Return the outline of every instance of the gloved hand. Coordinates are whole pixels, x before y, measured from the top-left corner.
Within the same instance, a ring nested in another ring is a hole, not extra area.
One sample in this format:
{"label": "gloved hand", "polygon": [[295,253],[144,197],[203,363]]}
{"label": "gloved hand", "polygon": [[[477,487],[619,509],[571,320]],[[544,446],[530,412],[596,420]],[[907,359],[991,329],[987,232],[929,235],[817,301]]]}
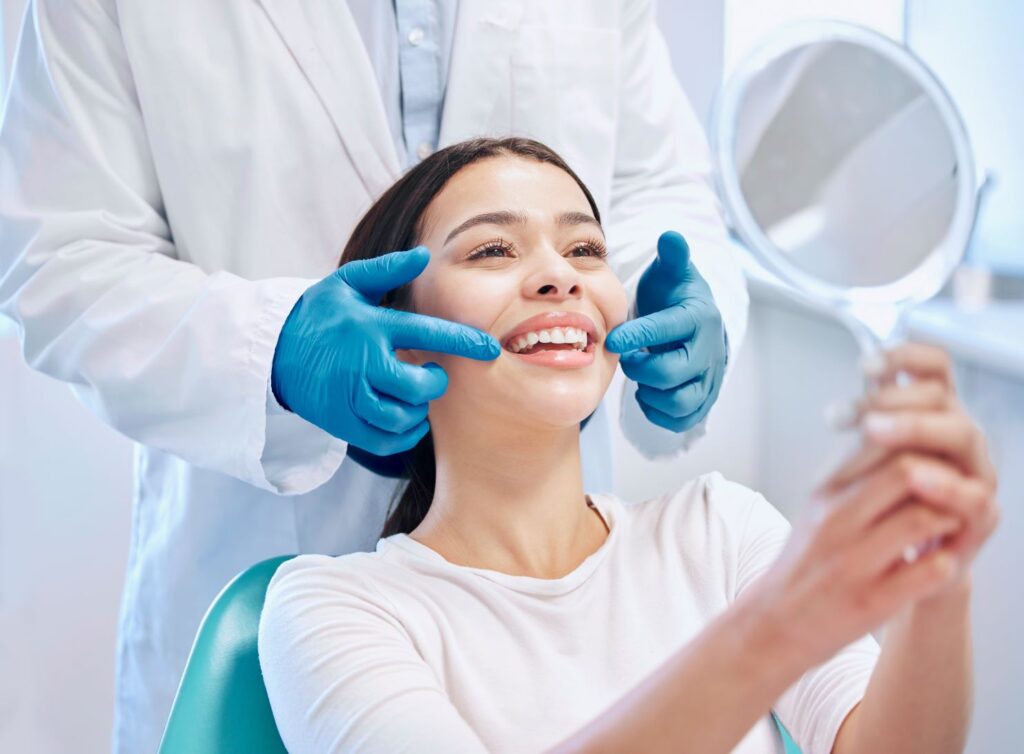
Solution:
{"label": "gloved hand", "polygon": [[636,296],[638,317],[614,328],[605,339],[608,350],[622,354],[620,362],[625,375],[639,384],[635,396],[645,416],[654,424],[676,432],[684,432],[694,427],[705,417],[718,396],[727,360],[727,340],[721,316],[714,302],[710,288],[690,261],[689,246],[679,233],[667,231],[658,238],[656,258],[640,277]]}
{"label": "gloved hand", "polygon": [[279,335],[272,364],[271,388],[281,405],[344,441],[377,455],[392,455],[414,447],[428,430],[427,416],[428,402],[444,394],[449,377],[436,362],[420,366],[400,361],[393,352],[395,348],[431,350],[481,360],[493,360],[501,353],[500,343],[489,334],[476,328],[433,317],[377,306],[384,293],[416,278],[429,262],[429,251],[423,247],[347,263],[305,291],[291,311]]}

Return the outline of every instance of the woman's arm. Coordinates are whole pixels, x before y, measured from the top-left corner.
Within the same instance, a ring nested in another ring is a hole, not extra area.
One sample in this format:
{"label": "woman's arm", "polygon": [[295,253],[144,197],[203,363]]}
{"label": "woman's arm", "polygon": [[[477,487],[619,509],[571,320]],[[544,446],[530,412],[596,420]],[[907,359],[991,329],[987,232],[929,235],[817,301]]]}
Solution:
{"label": "woman's arm", "polygon": [[970,581],[966,580],[954,590],[935,599],[916,603],[886,627],[881,654],[863,701],[848,718],[836,740],[833,754],[857,754],[886,751],[921,751],[937,754],[963,752],[971,714],[972,660],[970,621]]}
{"label": "woman's arm", "polygon": [[[909,344],[888,353],[884,367],[875,375],[882,388],[863,402],[857,413],[868,413],[867,432],[872,442],[890,452],[912,449],[947,460],[947,465],[933,467],[921,495],[926,504],[958,514],[963,524],[956,537],[942,545],[955,557],[955,579],[946,588],[911,605],[886,628],[883,651],[860,708],[848,720],[836,741],[835,754],[857,754],[882,750],[948,753],[963,751],[971,717],[973,683],[970,614],[971,577],[969,569],[976,554],[998,525],[1000,511],[995,499],[998,478],[983,437],[957,401],[951,359],[940,349],[921,344]],[[896,377],[901,373],[915,378],[909,385],[898,385]]]}

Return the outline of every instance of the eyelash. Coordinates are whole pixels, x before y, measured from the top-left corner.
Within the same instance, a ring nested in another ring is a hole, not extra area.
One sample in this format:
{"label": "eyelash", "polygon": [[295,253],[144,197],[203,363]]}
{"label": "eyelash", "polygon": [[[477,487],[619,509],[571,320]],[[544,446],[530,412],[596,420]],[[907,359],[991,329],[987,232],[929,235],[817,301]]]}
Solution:
{"label": "eyelash", "polygon": [[[468,261],[492,256],[482,253],[496,248],[507,253],[514,250],[513,244],[499,238],[487,242],[473,250],[467,257]],[[604,242],[596,238],[589,238],[573,246],[570,253],[580,249],[588,249],[591,253],[587,255],[599,259],[606,259],[608,251]]]}

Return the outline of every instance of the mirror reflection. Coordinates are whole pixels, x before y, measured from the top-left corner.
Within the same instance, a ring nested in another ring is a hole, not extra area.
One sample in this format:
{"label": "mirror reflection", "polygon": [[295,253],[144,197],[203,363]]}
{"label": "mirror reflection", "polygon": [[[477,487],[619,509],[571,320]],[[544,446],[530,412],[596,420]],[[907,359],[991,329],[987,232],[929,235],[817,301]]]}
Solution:
{"label": "mirror reflection", "polygon": [[863,45],[837,40],[799,47],[769,62],[749,83],[736,123],[735,156],[742,193],[754,219],[787,260],[806,273],[833,284],[854,287],[886,285],[917,269],[948,233],[955,209],[958,167],[955,147],[947,126],[931,97],[909,73],[882,54]]}

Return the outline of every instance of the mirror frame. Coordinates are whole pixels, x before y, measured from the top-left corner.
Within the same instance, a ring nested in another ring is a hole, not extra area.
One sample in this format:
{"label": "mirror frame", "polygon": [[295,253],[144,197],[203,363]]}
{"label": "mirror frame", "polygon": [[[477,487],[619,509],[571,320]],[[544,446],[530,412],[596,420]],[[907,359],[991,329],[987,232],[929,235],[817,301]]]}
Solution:
{"label": "mirror frame", "polygon": [[[801,291],[830,302],[852,305],[903,304],[923,301],[937,294],[965,254],[974,222],[977,200],[977,179],[974,159],[964,122],[947,90],[922,60],[906,47],[875,31],[853,24],[835,21],[811,21],[786,25],[770,35],[739,63],[716,97],[711,128],[711,148],[716,184],[733,228],[763,266]],[[792,264],[784,252],[774,245],[755,219],[743,195],[734,157],[737,121],[745,93],[751,81],[776,59],[795,49],[815,42],[843,41],[865,46],[888,59],[918,83],[933,100],[951,135],[959,168],[954,215],[946,235],[924,261],[908,274],[891,283],[875,286],[849,287],[826,282]]]}

